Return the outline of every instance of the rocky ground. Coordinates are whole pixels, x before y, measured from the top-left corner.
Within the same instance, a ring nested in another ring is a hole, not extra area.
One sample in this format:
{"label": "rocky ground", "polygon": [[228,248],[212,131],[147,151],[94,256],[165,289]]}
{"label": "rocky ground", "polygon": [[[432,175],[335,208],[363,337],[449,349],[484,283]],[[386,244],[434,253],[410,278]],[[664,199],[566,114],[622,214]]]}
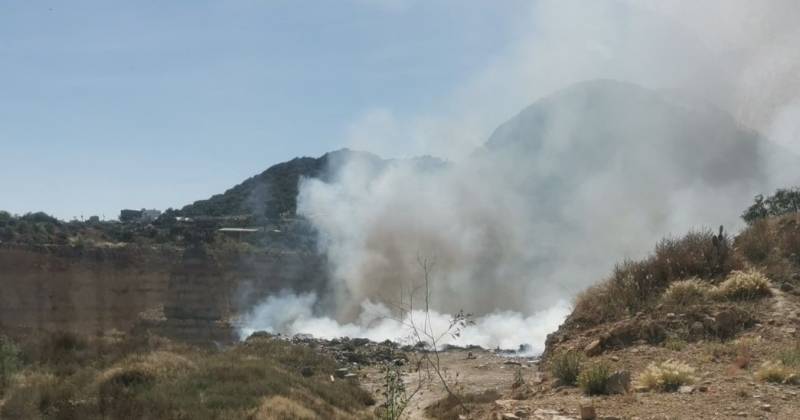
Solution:
{"label": "rocky ground", "polygon": [[[592,350],[593,337],[609,337],[620,324],[608,325],[559,339],[559,347],[576,347],[592,353],[586,363],[606,361],[616,370],[632,378],[627,391],[620,394],[588,397],[577,387],[561,386],[550,374],[547,366],[534,359],[516,357],[480,349],[453,349],[440,353],[441,369],[451,388],[467,401],[468,412],[437,417],[431,407],[441,404],[447,393],[437,378],[417,369],[415,351],[406,352],[392,344],[334,341],[332,345],[319,342],[315,344],[336,356],[346,367],[348,375],[359,378],[363,387],[372,392],[378,402],[383,401],[384,374],[383,363],[402,360],[407,390],[420,389],[411,400],[406,411],[407,418],[506,419],[526,418],[533,419],[719,419],[742,418],[781,419],[800,418],[800,386],[762,382],[756,379],[755,373],[761,365],[781,350],[797,344],[800,325],[800,297],[774,289],[773,296],[747,309],[753,317],[751,326],[740,332],[732,340],[701,339],[679,346],[648,343],[641,339],[614,347]],[[695,369],[695,382],[675,392],[652,392],[636,388],[636,375],[652,363],[671,359],[683,361]],[[677,324],[686,314],[668,315]],[[352,362],[359,357],[364,363]]]}

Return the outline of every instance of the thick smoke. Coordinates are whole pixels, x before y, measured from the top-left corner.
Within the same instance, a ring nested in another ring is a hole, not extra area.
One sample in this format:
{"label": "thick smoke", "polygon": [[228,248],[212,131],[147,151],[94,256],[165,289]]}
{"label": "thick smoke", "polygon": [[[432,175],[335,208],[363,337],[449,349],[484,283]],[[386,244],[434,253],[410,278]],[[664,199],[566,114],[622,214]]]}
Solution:
{"label": "thick smoke", "polygon": [[[361,158],[342,161],[330,182],[309,179],[301,183],[297,212],[311,220],[320,233],[320,247],[329,259],[332,279],[322,316],[311,311],[317,296],[288,294],[271,298],[248,317],[247,328],[392,339],[401,334],[387,307],[421,283],[420,256],[436,262],[429,286],[436,320],[462,309],[477,314],[477,325],[466,331],[460,342],[513,348],[526,342],[541,351],[544,332],[553,330],[568,312],[566,303],[581,289],[601,279],[617,260],[644,256],[660,237],[722,224],[732,231],[741,226],[738,216],[754,195],[799,179],[796,169],[775,166],[787,153],[750,130],[756,129],[787,150],[798,151],[800,97],[798,75],[800,32],[795,24],[799,7],[792,1],[754,2],[741,0],[701,2],[602,2],[540,1],[531,6],[529,28],[521,29],[520,41],[503,52],[452,97],[451,105],[439,114],[397,119],[389,110],[373,109],[349,128],[354,147],[378,151],[398,148],[381,146],[382,139],[408,139],[408,153],[429,153],[452,159],[453,163],[423,167],[413,160],[390,161],[377,170]],[[542,97],[539,102],[490,134],[505,119]],[[575,82],[605,77],[634,84],[598,80],[567,88]]]}

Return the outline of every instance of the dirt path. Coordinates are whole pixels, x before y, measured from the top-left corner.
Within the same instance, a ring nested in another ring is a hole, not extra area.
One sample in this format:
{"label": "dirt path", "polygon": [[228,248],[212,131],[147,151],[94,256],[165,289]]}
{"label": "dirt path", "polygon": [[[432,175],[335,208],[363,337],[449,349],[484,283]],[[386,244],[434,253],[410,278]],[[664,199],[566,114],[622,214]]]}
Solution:
{"label": "dirt path", "polygon": [[[442,372],[452,389],[460,394],[480,393],[489,390],[495,390],[501,395],[510,391],[518,370],[521,371],[526,380],[535,380],[538,375],[536,366],[532,359],[525,358],[509,357],[484,350],[463,351],[458,349],[440,353]],[[429,374],[424,371],[417,371],[413,363],[404,368],[407,390],[419,389],[407,409],[408,419],[427,419],[423,409],[448,395],[433,371]],[[370,368],[367,373],[367,379],[362,382],[380,401],[383,376],[378,368]]]}

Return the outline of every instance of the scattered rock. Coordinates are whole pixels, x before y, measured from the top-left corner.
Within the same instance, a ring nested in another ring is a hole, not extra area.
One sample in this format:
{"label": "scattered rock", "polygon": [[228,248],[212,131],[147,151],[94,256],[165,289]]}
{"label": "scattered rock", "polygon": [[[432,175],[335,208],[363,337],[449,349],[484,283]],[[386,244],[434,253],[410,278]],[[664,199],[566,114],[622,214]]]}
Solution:
{"label": "scattered rock", "polygon": [[761,409],[765,411],[770,412],[772,410],[772,406],[769,404],[763,404],[762,406],[761,404]]}
{"label": "scattered rock", "polygon": [[693,393],[695,389],[693,386],[687,385],[683,385],[678,388],[678,393],[683,394],[691,394]]}
{"label": "scattered rock", "polygon": [[581,420],[595,420],[597,416],[596,415],[596,411],[591,401],[582,401],[579,406],[579,412]]}
{"label": "scattered rock", "polygon": [[503,420],[518,420],[521,418],[512,413],[503,413],[500,418]]}
{"label": "scattered rock", "polygon": [[533,414],[536,416],[553,416],[558,415],[561,413],[559,411],[550,409],[536,409]]}
{"label": "scattered rock", "polygon": [[602,347],[601,342],[598,338],[586,346],[584,350],[587,355],[588,356],[592,357],[593,356],[599,355],[602,351]]}

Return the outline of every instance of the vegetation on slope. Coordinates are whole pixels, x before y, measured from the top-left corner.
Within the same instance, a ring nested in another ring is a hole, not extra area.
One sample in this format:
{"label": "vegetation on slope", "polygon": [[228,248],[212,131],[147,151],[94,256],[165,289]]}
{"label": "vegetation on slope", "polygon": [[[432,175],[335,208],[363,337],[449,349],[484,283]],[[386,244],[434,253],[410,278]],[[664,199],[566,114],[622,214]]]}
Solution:
{"label": "vegetation on slope", "polygon": [[0,417],[26,419],[46,418],[60,419],[143,418],[165,419],[302,418],[359,418],[374,402],[371,396],[353,380],[332,381],[336,366],[333,360],[308,347],[266,337],[256,337],[225,350],[202,350],[153,337],[87,339],[73,334],[53,334],[21,344],[22,351],[17,357],[21,367],[8,382],[4,392]]}
{"label": "vegetation on slope", "polygon": [[258,175],[252,177],[224,192],[186,206],[175,213],[179,216],[212,216],[217,217],[246,215],[261,219],[275,220],[283,216],[294,216],[297,208],[296,200],[301,178],[315,178],[328,180],[335,166],[347,159],[355,158],[362,159],[376,166],[382,160],[371,154],[344,149],[328,153],[318,158],[304,157],[274,165]]}

